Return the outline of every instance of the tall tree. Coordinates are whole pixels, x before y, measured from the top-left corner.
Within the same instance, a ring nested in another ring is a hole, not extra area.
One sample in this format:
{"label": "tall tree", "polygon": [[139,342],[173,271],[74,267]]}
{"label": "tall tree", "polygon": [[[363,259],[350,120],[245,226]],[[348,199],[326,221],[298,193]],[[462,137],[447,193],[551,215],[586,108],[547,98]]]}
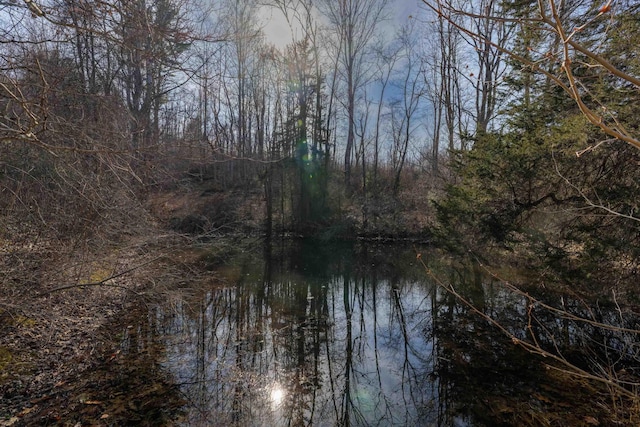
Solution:
{"label": "tall tree", "polygon": [[[590,123],[598,127],[612,138],[621,140],[640,149],[640,138],[636,132],[621,125],[617,117],[618,106],[606,103],[594,96],[592,81],[583,78],[580,72],[583,64],[604,69],[610,78],[616,80],[620,86],[640,87],[640,79],[617,60],[607,55],[606,51],[610,44],[609,34],[614,27],[606,24],[618,21],[618,17],[637,13],[638,5],[631,1],[614,1],[594,2],[579,0],[562,1],[554,0],[517,2],[522,7],[534,8],[535,12],[526,17],[518,16],[514,7],[500,7],[508,14],[492,13],[490,8],[473,11],[462,9],[455,2],[423,0],[440,18],[452,23],[475,42],[477,46],[496,50],[538,73],[543,74],[573,100]],[[516,23],[526,27],[542,42],[538,51],[531,47],[530,56],[524,56],[515,51],[509,38],[490,38],[483,28],[491,27],[512,26]],[[455,15],[468,18],[466,22],[456,23]],[[466,24],[474,22],[485,22],[484,26]]]}
{"label": "tall tree", "polygon": [[402,68],[398,72],[398,79],[396,84],[400,97],[392,108],[392,122],[394,146],[392,159],[394,164],[394,174],[393,192],[396,196],[399,192],[401,178],[407,159],[410,143],[413,139],[416,128],[415,122],[426,92],[424,78],[425,68],[424,59],[418,50],[415,42],[416,28],[414,19],[400,29],[398,38],[402,47]]}
{"label": "tall tree", "polygon": [[434,19],[424,32],[424,41],[423,54],[426,65],[424,75],[425,95],[432,107],[432,122],[427,128],[431,141],[430,151],[423,153],[428,157],[433,172],[438,171],[441,151],[446,150],[450,153],[457,149],[466,150],[468,147],[469,135],[472,131],[470,113],[473,109],[470,104],[468,93],[469,88],[473,89],[470,79],[474,76],[470,76],[469,63],[464,60],[468,57],[467,46],[458,28],[453,24],[443,19]]}
{"label": "tall tree", "polygon": [[[615,122],[630,136],[636,129],[638,91],[634,85],[611,74],[611,68],[595,67],[589,54],[579,55],[581,63],[572,65],[571,74],[583,84],[579,102],[563,94],[563,81],[557,79],[566,73],[554,58],[556,45],[558,56],[563,50],[563,39],[537,30],[532,23],[539,12],[538,3],[524,2],[509,9],[518,24],[518,40],[509,50],[513,66],[506,81],[513,96],[500,119],[503,125],[500,131],[487,132],[468,153],[459,154],[453,164],[461,181],[449,188],[448,196],[439,203],[440,219],[455,229],[480,229],[485,236],[506,244],[525,238],[539,257],[567,270],[578,265],[580,272],[588,272],[594,277],[615,272],[620,278],[638,267],[632,262],[627,269],[615,264],[616,260],[637,258],[636,243],[638,232],[637,200],[634,196],[637,186],[637,150],[630,144],[606,138],[604,129],[592,126],[580,103],[598,105],[604,115],[608,106],[615,108]],[[611,21],[587,27],[574,34],[576,43],[589,49],[598,48],[603,57],[616,58],[610,64],[626,73],[638,71],[638,44],[621,41],[636,39],[638,10],[629,9],[630,14],[618,15]],[[565,2],[563,12],[581,21],[586,2]],[[606,142],[611,150],[593,150]],[[535,65],[540,51],[546,52],[542,61]],[[568,249],[575,254],[571,262],[565,255]],[[602,45],[602,32],[607,34],[607,43]],[[601,12],[593,10],[591,15],[596,16]]]}
{"label": "tall tree", "polygon": [[347,137],[344,152],[344,163],[345,181],[349,186],[351,179],[352,156],[355,148],[356,129],[357,93],[364,83],[366,70],[364,69],[366,57],[377,28],[384,18],[385,9],[387,2],[379,0],[321,0],[321,6],[322,10],[329,20],[332,30],[337,38],[338,44],[339,60],[341,67],[340,72],[346,86],[345,103],[347,122]]}
{"label": "tall tree", "polygon": [[385,45],[380,42],[376,47],[376,80],[379,86],[379,94],[377,102],[376,115],[373,140],[374,144],[373,165],[373,186],[377,189],[378,179],[378,172],[380,161],[381,143],[383,128],[383,115],[386,105],[387,90],[390,85],[391,78],[401,54],[402,46],[400,43],[392,43]]}
{"label": "tall tree", "polygon": [[284,56],[289,85],[289,96],[294,99],[294,106],[288,113],[294,115],[296,127],[290,134],[295,135],[294,147],[299,176],[299,201],[295,215],[299,224],[306,222],[318,222],[326,220],[328,191],[329,147],[329,136],[326,125],[327,116],[325,104],[326,98],[324,91],[325,73],[323,69],[321,39],[316,9],[312,0],[273,0],[272,4],[281,11],[289,25],[293,41],[286,49]]}
{"label": "tall tree", "polygon": [[506,72],[506,68],[504,60],[504,53],[494,45],[507,46],[511,43],[514,27],[507,19],[495,19],[495,17],[505,17],[501,0],[480,0],[475,8],[470,10],[466,15],[470,21],[469,25],[482,37],[471,37],[470,41],[476,54],[477,78],[470,80],[475,90],[475,112],[476,134],[481,135],[487,132],[490,123],[494,118],[499,99],[499,88],[502,78]]}
{"label": "tall tree", "polygon": [[133,149],[141,150],[143,160],[159,141],[159,116],[160,108],[165,101],[170,77],[175,73],[180,63],[180,56],[188,45],[188,31],[183,27],[181,5],[175,0],[134,0],[132,1],[119,1],[118,8],[120,14],[117,31],[120,47],[120,68],[119,77],[124,97],[132,118],[131,128]]}

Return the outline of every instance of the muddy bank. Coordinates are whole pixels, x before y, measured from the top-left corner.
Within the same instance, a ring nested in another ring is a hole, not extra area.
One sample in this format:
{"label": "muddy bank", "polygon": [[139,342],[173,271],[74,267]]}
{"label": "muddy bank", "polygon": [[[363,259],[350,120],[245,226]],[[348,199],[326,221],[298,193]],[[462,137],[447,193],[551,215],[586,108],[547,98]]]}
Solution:
{"label": "muddy bank", "polygon": [[31,390],[22,391],[18,388],[4,390],[5,395],[15,395],[4,409],[14,412],[2,421],[2,425],[28,426],[35,425],[172,425],[179,419],[181,407],[184,403],[179,392],[168,375],[160,367],[162,347],[159,343],[146,342],[142,346],[144,331],[132,330],[125,322],[131,316],[143,316],[146,309],[138,302],[126,308],[126,316],[113,317],[93,334],[94,353],[83,357],[83,363],[76,363],[77,357],[61,362],[54,375],[58,381],[53,385],[44,380],[40,385],[30,384]]}
{"label": "muddy bank", "polygon": [[0,288],[0,426],[57,425],[123,425],[170,425],[179,416],[180,396],[160,367],[162,346],[138,338],[148,336],[142,331],[129,328],[129,320],[146,314],[153,301],[164,297],[181,281],[201,279],[209,273],[198,267],[199,256],[184,254],[175,256],[175,248],[184,246],[186,241],[183,237],[148,228],[146,237],[133,237],[126,242],[99,253],[81,254],[69,258],[55,257],[45,249],[31,247],[17,255],[15,247],[4,249],[2,260],[5,271],[19,258],[24,266],[30,265],[41,279],[37,281],[4,281]]}
{"label": "muddy bank", "polygon": [[[272,231],[275,236],[301,236],[317,238],[328,241],[335,239],[361,239],[383,241],[400,241],[404,240],[423,241],[430,238],[434,223],[430,195],[411,190],[401,192],[397,197],[381,193],[374,196],[355,193],[349,198],[339,194],[334,196],[332,208],[324,220],[299,222],[286,201],[281,201],[283,212],[274,212],[272,219]],[[185,181],[180,185],[150,194],[147,203],[147,208],[163,227],[175,232],[204,237],[227,235],[262,235],[266,232],[267,212],[264,192],[258,187],[247,189],[223,189],[213,181]]]}

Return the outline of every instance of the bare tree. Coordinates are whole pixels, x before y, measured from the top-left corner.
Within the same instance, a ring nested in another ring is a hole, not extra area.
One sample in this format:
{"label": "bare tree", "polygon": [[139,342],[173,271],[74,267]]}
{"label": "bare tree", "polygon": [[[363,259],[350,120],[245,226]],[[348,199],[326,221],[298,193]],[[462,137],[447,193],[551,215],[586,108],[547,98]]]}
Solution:
{"label": "bare tree", "polygon": [[464,136],[468,133],[466,119],[468,109],[463,94],[463,86],[468,78],[463,73],[462,59],[463,53],[462,39],[459,30],[445,20],[437,20],[433,23],[432,32],[436,39],[429,42],[432,43],[424,48],[426,67],[424,75],[425,79],[426,95],[432,105],[433,111],[432,124],[430,128],[432,144],[430,158],[432,170],[437,172],[442,139],[446,138],[446,148],[451,151],[457,148],[457,141],[460,149],[466,149],[466,140]]}
{"label": "bare tree", "polygon": [[322,10],[328,18],[332,29],[338,39],[339,47],[339,58],[342,76],[346,85],[345,106],[347,118],[347,136],[344,157],[345,182],[349,185],[351,178],[352,157],[355,146],[356,110],[356,93],[364,83],[365,72],[364,67],[368,48],[378,26],[384,17],[386,2],[377,0],[346,0],[342,1],[328,0],[322,0],[321,5]]}
{"label": "bare tree", "polygon": [[409,147],[416,129],[415,120],[426,92],[424,85],[425,64],[415,46],[415,20],[401,28],[398,37],[402,47],[402,55],[401,60],[403,64],[399,77],[398,88],[401,95],[399,99],[395,101],[395,107],[392,107],[392,122],[394,146],[393,150],[394,176],[393,192],[396,196],[400,188],[401,177],[407,158]]}
{"label": "bare tree", "polygon": [[498,89],[501,79],[505,72],[504,53],[493,45],[509,46],[514,27],[509,21],[492,18],[504,16],[504,12],[499,1],[493,0],[480,0],[476,8],[467,13],[467,17],[470,21],[468,25],[478,34],[482,34],[481,38],[469,38],[476,54],[477,78],[471,80],[475,93],[475,110],[476,134],[482,134],[487,132],[490,122],[495,116],[495,112],[498,101]]}
{"label": "bare tree", "polygon": [[[599,98],[594,91],[595,82],[575,71],[581,67],[597,68],[603,70],[621,88],[640,88],[640,79],[625,69],[624,65],[606,56],[607,42],[607,21],[611,22],[618,16],[637,11],[638,6],[633,2],[607,0],[599,6],[592,2],[575,2],[568,8],[564,1],[550,0],[539,0],[534,13],[527,16],[518,16],[514,14],[496,14],[491,7],[474,11],[461,9],[455,2],[423,0],[424,4],[473,40],[476,46],[506,55],[527,69],[544,75],[573,99],[584,116],[594,125],[613,138],[619,139],[639,149],[640,140],[636,132],[622,124],[617,118],[618,107]],[[512,48],[508,38],[494,38],[484,30],[489,27],[516,26],[525,27],[540,40],[548,40],[547,44],[539,43],[542,48],[537,50],[530,46],[530,55],[523,55]],[[598,26],[602,26],[596,37],[582,36]],[[489,69],[484,68],[485,76]],[[587,148],[593,148],[601,143]],[[467,19],[461,21],[459,17]]]}
{"label": "bare tree", "polygon": [[380,87],[380,91],[377,103],[375,126],[373,140],[374,144],[373,173],[373,184],[375,189],[377,187],[380,158],[380,150],[383,119],[383,114],[386,104],[385,98],[387,95],[387,91],[392,75],[395,70],[402,48],[401,43],[392,44],[385,46],[381,42],[376,48],[376,79]]}

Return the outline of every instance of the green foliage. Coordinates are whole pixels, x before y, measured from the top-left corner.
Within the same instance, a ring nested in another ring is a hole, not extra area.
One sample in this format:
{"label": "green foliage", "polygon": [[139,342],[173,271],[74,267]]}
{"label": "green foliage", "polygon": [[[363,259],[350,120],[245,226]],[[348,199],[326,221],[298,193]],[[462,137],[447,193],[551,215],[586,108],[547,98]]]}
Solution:
{"label": "green foliage", "polygon": [[521,230],[525,213],[532,206],[537,205],[551,197],[547,191],[547,185],[539,178],[543,171],[540,167],[544,164],[549,164],[551,160],[550,152],[544,150],[544,140],[529,133],[512,132],[501,134],[486,134],[476,140],[472,149],[467,152],[458,152],[453,167],[461,181],[447,188],[446,195],[436,206],[439,221],[449,235],[462,232],[473,240],[478,237],[483,242],[492,241],[506,245],[513,233]]}
{"label": "green foliage", "polygon": [[[558,270],[598,280],[621,279],[627,274],[630,279],[636,274],[640,243],[640,220],[637,197],[640,192],[640,151],[620,141],[610,141],[599,129],[588,122],[571,99],[556,86],[530,70],[515,67],[508,80],[514,95],[513,101],[502,113],[503,128],[496,132],[475,136],[473,147],[468,151],[452,153],[452,167],[457,180],[446,189],[444,197],[436,203],[440,236],[454,241],[458,248],[472,248],[490,243],[496,243],[528,253],[538,262],[542,261]],[[592,83],[584,97],[588,105],[606,112],[606,106],[615,106],[619,125],[635,132],[639,125],[637,118],[640,113],[637,89],[620,86],[602,67],[576,66],[574,72],[584,81]],[[607,48],[615,65],[633,74],[639,69],[638,44],[623,41],[637,39],[638,20],[620,16],[610,28],[611,41]],[[525,56],[528,47],[537,43],[533,36],[522,33],[519,48]],[[591,43],[588,34],[584,43]]]}
{"label": "green foliage", "polygon": [[[532,126],[525,130],[513,128],[500,134],[483,135],[468,152],[458,152],[452,165],[459,180],[446,189],[446,196],[435,204],[440,226],[439,235],[449,239],[453,237],[458,246],[467,248],[477,244],[498,243],[509,247],[524,244],[538,257],[557,267],[580,268],[596,272],[606,265],[612,269],[623,259],[636,258],[640,234],[640,222],[623,216],[637,216],[638,208],[637,195],[640,191],[640,177],[637,166],[640,162],[640,152],[621,142],[615,142],[578,157],[574,154],[588,144],[595,144],[601,137],[577,111],[554,119],[554,123],[542,123],[536,127]],[[579,250],[578,264],[569,267],[566,252]]]}

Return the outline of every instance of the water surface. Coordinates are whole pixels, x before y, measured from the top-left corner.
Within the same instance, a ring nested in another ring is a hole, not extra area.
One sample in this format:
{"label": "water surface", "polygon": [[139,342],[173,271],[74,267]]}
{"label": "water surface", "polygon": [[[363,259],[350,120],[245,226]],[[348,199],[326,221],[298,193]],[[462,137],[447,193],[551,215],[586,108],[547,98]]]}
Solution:
{"label": "water surface", "polygon": [[[162,365],[172,374],[186,400],[184,426],[444,426],[493,425],[497,420],[514,425],[531,410],[532,404],[540,414],[555,399],[562,398],[562,384],[554,385],[543,363],[516,345],[437,284],[416,259],[417,250],[433,269],[439,280],[455,286],[474,306],[505,324],[514,336],[526,339],[531,330],[529,301],[522,295],[511,293],[475,265],[452,267],[431,258],[430,251],[406,245],[325,244],[310,240],[281,243],[266,250],[247,251],[227,261],[218,270],[221,284],[185,293],[184,297],[153,309],[148,320],[165,343]],[[538,323],[545,331],[556,330],[553,346],[580,345],[580,335],[568,322],[550,318],[546,324]]]}

